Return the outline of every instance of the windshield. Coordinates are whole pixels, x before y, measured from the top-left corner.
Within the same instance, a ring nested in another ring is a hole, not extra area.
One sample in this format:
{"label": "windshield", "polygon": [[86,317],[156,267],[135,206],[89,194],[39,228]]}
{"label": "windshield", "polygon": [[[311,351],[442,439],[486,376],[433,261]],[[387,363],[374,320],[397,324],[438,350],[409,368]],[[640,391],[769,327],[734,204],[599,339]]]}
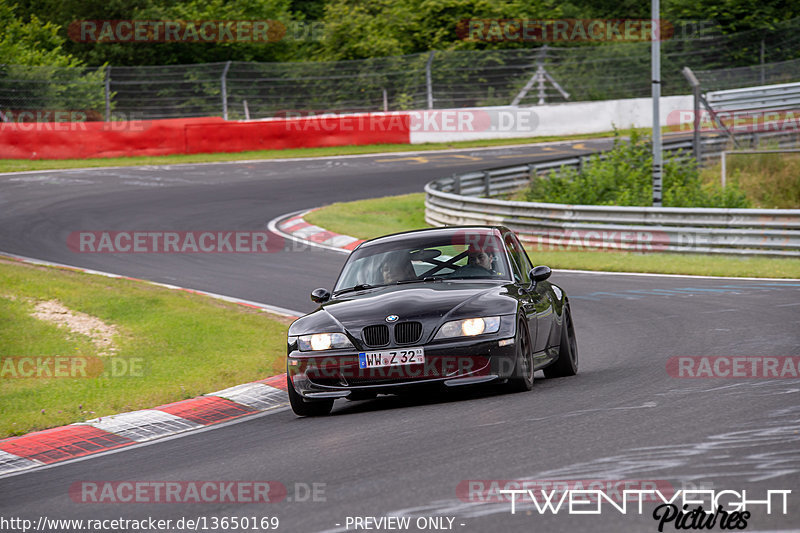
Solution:
{"label": "windshield", "polygon": [[457,233],[422,237],[413,240],[405,239],[366,246],[355,251],[349,258],[337,282],[334,292],[355,288],[365,288],[395,284],[429,281],[440,279],[491,279],[510,280],[508,264],[500,240],[493,234],[468,235]]}

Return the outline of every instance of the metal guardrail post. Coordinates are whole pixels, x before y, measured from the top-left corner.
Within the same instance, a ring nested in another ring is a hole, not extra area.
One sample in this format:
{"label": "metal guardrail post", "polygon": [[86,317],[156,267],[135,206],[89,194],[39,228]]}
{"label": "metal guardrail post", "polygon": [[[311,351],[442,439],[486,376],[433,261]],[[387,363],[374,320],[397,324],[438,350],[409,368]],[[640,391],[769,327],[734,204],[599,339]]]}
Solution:
{"label": "metal guardrail post", "polygon": [[425,69],[426,75],[427,102],[428,109],[433,109],[434,105],[432,83],[432,72],[431,74],[433,58],[434,60],[435,51],[431,51],[427,60]]}
{"label": "metal guardrail post", "polygon": [[223,119],[228,121],[228,107],[227,88],[226,77],[232,61],[227,61],[223,70],[221,77],[221,93],[222,101]]}
{"label": "metal guardrail post", "polygon": [[700,118],[701,92],[700,82],[690,68],[687,66],[682,69],[683,75],[691,85],[693,94],[693,106],[694,110],[693,123],[693,154],[698,166],[702,164],[702,147],[700,130],[701,124]]}
{"label": "metal guardrail post", "polygon": [[485,195],[487,198],[491,197],[491,176],[492,178],[491,172],[487,171],[484,171],[484,191]]}
{"label": "metal guardrail post", "polygon": [[652,205],[659,208],[662,204],[663,160],[660,118],[661,78],[661,62],[660,57],[661,51],[660,0],[651,0],[651,17],[654,26],[651,37],[651,75],[652,81],[651,88],[653,112],[652,129]]}
{"label": "metal guardrail post", "polygon": [[453,176],[453,190],[454,194],[460,195],[461,193],[461,175],[455,174]]}
{"label": "metal guardrail post", "polygon": [[105,121],[109,123],[111,119],[110,112],[110,94],[111,72],[111,67],[112,66],[108,65],[105,70],[105,81],[104,85],[105,101]]}

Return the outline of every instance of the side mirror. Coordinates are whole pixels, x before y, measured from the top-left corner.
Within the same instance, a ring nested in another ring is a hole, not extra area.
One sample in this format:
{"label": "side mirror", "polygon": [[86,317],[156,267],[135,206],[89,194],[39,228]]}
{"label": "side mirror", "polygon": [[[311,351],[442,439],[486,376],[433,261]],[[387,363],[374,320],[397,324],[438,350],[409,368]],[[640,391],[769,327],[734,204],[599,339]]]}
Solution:
{"label": "side mirror", "polygon": [[311,292],[311,300],[316,303],[321,304],[329,300],[331,296],[330,292],[324,288],[317,288]]}
{"label": "side mirror", "polygon": [[550,267],[541,265],[535,267],[531,270],[529,274],[532,281],[534,285],[549,278],[552,272]]}

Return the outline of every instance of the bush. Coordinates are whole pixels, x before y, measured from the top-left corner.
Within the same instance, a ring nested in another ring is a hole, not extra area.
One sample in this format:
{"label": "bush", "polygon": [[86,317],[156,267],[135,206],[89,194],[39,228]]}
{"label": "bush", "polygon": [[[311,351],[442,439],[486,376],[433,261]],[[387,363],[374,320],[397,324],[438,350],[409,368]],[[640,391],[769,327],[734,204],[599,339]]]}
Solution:
{"label": "bush", "polygon": [[[584,165],[581,172],[564,166],[559,173],[553,172],[546,178],[534,179],[524,195],[526,201],[572,204],[642,206],[652,205],[652,149],[650,139],[632,130],[628,140],[621,139],[619,132],[615,130],[614,147],[601,158],[599,154],[591,157]],[[666,207],[720,207],[733,208],[750,207],[750,202],[736,184],[729,185],[723,190],[719,184],[702,184],[695,160],[682,154],[665,156],[663,164],[663,193],[662,204]]]}

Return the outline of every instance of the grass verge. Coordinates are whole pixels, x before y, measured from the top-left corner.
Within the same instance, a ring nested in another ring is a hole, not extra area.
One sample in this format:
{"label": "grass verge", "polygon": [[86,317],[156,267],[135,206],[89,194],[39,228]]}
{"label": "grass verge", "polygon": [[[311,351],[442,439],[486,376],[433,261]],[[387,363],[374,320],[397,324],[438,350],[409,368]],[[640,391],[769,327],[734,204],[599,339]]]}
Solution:
{"label": "grass verge", "polygon": [[[159,287],[130,280],[108,278],[55,268],[35,266],[0,259],[0,380],[0,438],[122,412],[157,406],[271,376],[283,371],[287,320],[259,311],[198,295]],[[97,348],[88,337],[30,316],[36,303],[55,299],[72,310],[82,312],[116,326],[119,333],[113,338],[116,349],[113,355],[99,356]],[[19,370],[30,372],[32,366],[19,366],[19,357],[50,358],[57,356],[75,358],[89,371],[63,372],[72,377],[19,377]]]}
{"label": "grass verge", "polygon": [[403,231],[427,227],[424,217],[424,193],[415,193],[405,195],[379,198],[333,204],[307,214],[304,218],[308,222],[334,232],[366,239]]}
{"label": "grass verge", "polygon": [[[657,253],[649,254],[630,252],[570,250],[539,250],[528,246],[528,253],[534,264],[545,264],[553,268],[605,271],[744,277],[800,278],[800,262],[796,259],[720,256],[714,255]],[[334,232],[366,239],[390,233],[428,227],[424,220],[424,192],[407,195],[333,204],[310,213],[304,218],[309,222]]]}
{"label": "grass verge", "polygon": [[[737,185],[753,203],[753,207],[795,209],[800,208],[800,153],[785,153],[781,154],[769,153],[756,154],[752,153],[728,152],[726,170],[726,183]],[[721,183],[721,164],[717,163],[701,170],[701,178],[705,184]],[[767,145],[764,149],[774,148]]]}
{"label": "grass verge", "polygon": [[0,161],[0,172],[15,172],[58,169],[127,166],[185,164],[251,160],[320,157],[328,157],[340,155],[355,155],[396,152],[423,151],[530,144],[554,141],[565,141],[608,137],[613,136],[613,131],[600,133],[565,136],[548,136],[512,139],[481,140],[443,143],[429,143],[416,145],[402,144],[384,144],[360,146],[340,146],[332,147],[253,151],[233,153],[187,154],[146,157],[127,157],[51,160],[5,159]]}

